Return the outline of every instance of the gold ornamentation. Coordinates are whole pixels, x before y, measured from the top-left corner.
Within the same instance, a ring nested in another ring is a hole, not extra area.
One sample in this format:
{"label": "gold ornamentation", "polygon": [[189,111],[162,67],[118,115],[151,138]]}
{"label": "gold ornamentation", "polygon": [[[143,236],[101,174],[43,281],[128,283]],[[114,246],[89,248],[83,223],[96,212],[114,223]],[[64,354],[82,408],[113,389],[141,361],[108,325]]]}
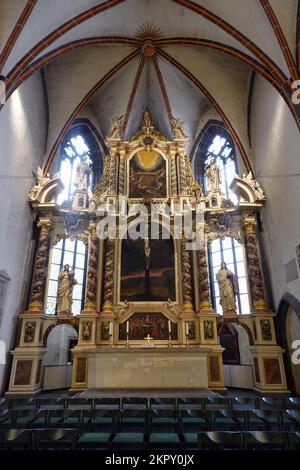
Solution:
{"label": "gold ornamentation", "polygon": [[105,162],[102,176],[98,183],[96,185],[90,201],[90,209],[91,213],[96,211],[99,204],[104,201],[105,197],[107,194],[109,186],[111,156],[107,155],[105,159]]}
{"label": "gold ornamentation", "polygon": [[183,127],[184,123],[178,118],[172,117],[171,124],[172,129],[174,137],[174,139],[177,139],[185,141],[189,138],[185,135]]}
{"label": "gold ornamentation", "polygon": [[92,321],[84,321],[82,324],[82,341],[90,341],[92,338]]}
{"label": "gold ornamentation", "polygon": [[189,157],[186,154],[185,159],[186,177],[187,187],[187,191],[189,195],[193,197],[200,198],[203,196],[202,186],[198,183],[196,181],[192,173]]}
{"label": "gold ornamentation", "polygon": [[138,30],[136,34],[136,38],[142,40],[142,41],[151,40],[155,40],[160,39],[164,37],[164,35],[160,30],[159,28],[155,26],[153,22],[149,23],[150,22],[146,22],[142,24],[142,25]]}
{"label": "gold ornamentation", "polygon": [[36,322],[25,322],[24,337],[24,343],[30,343],[34,342],[35,333],[36,329]]}
{"label": "gold ornamentation", "polygon": [[125,300],[122,304],[122,305],[118,307],[117,312],[117,316],[120,321],[125,317],[127,313],[133,305],[134,304],[127,301],[129,300]]}
{"label": "gold ornamentation", "polygon": [[42,311],[43,307],[44,296],[46,276],[47,270],[48,261],[49,243],[49,231],[53,228],[51,221],[48,219],[40,219],[37,225],[40,230],[37,252],[36,253],[32,284],[31,290],[29,310],[32,311]]}
{"label": "gold ornamentation", "polygon": [[169,298],[166,302],[163,303],[163,307],[167,309],[166,310],[170,311],[175,317],[178,317],[179,315],[179,307],[176,305],[175,305],[173,301]]}

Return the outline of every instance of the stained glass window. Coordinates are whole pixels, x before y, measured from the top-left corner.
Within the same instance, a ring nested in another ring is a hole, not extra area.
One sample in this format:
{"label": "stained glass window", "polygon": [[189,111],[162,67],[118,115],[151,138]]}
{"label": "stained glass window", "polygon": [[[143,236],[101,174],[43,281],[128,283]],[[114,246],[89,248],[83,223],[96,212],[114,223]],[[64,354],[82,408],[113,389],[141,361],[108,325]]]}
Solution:
{"label": "stained glass window", "polygon": [[[90,150],[83,136],[79,134],[75,135],[68,140],[66,140],[62,148],[62,152],[60,162],[60,178],[64,184],[64,188],[57,198],[57,203],[61,205],[69,203],[75,190],[76,172],[78,166],[84,159],[90,166],[92,163],[90,156]],[[90,178],[89,185],[90,192],[92,188],[92,178]]]}
{"label": "stained glass window", "polygon": [[209,252],[210,268],[213,303],[215,308],[218,313],[222,313],[222,309],[220,303],[220,296],[218,283],[216,277],[216,275],[221,266],[221,262],[225,262],[227,266],[238,278],[238,287],[239,289],[237,297],[237,312],[240,314],[249,314],[250,310],[248,288],[246,273],[244,249],[242,245],[236,240],[230,237],[226,237],[225,239],[216,239],[211,244]]}
{"label": "stained glass window", "polygon": [[69,264],[75,274],[75,278],[77,282],[73,289],[72,313],[77,316],[83,308],[85,277],[87,253],[86,247],[82,241],[78,240],[72,240],[65,238],[53,247],[51,261],[48,286],[46,309],[46,314],[55,314],[56,312],[58,281],[58,275],[64,265]]}

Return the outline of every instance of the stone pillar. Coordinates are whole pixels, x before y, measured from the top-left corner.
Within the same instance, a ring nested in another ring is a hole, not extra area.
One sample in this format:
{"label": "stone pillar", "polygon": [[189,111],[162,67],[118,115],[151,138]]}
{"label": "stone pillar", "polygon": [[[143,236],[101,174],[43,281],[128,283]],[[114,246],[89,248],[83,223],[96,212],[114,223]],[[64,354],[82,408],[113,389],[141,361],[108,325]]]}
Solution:
{"label": "stone pillar", "polygon": [[186,195],[187,193],[187,186],[186,175],[185,158],[183,153],[180,153],[178,156],[179,168],[179,172],[180,190],[180,194],[182,195]]}
{"label": "stone pillar", "polygon": [[113,310],[114,286],[115,282],[114,275],[114,267],[115,245],[115,241],[107,239],[106,242],[106,252],[105,263],[104,286],[104,299],[103,312],[112,312]]}
{"label": "stone pillar", "polygon": [[49,252],[49,233],[52,228],[52,224],[49,218],[45,218],[41,217],[37,225],[40,230],[37,251],[36,251],[32,282],[29,306],[28,312],[42,312],[44,308],[44,300],[46,279],[47,275],[47,271]]}
{"label": "stone pillar", "polygon": [[96,233],[96,222],[92,221],[89,226],[89,251],[88,258],[87,277],[86,298],[84,311],[92,312],[91,311],[95,312],[97,308],[96,306],[97,298],[97,277],[98,267],[99,245],[99,240]]}
{"label": "stone pillar", "polygon": [[190,252],[186,248],[186,242],[184,239],[181,243],[181,249],[182,271],[182,280],[183,302],[183,313],[193,313],[192,294],[192,280],[191,265]]}
{"label": "stone pillar", "polygon": [[243,227],[245,235],[245,245],[247,256],[248,266],[249,282],[251,291],[252,301],[252,307],[254,312],[265,311],[269,310],[265,300],[262,276],[259,257],[258,252],[257,240],[256,235],[256,228],[257,224],[255,216],[246,216],[243,223]]}

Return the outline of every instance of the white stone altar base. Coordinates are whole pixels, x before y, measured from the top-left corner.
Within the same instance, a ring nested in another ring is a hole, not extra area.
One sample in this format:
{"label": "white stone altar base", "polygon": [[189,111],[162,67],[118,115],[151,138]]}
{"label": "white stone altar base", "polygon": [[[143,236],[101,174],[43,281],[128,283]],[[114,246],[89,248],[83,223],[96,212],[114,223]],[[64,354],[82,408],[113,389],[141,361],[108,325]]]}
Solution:
{"label": "white stone altar base", "polygon": [[205,347],[193,348],[173,350],[167,349],[144,348],[138,349],[108,349],[98,348],[89,353],[88,370],[88,389],[128,389],[133,388],[150,389],[179,388],[183,389],[202,388],[208,388],[208,376],[207,355],[210,349]]}

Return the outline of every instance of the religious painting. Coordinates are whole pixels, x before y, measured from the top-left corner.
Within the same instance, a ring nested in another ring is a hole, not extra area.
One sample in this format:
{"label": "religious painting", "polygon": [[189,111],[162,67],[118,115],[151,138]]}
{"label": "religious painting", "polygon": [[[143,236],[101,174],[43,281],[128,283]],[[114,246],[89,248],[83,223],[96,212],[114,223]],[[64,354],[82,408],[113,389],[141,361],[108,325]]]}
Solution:
{"label": "religious painting", "polygon": [[167,301],[169,298],[172,302],[176,300],[175,278],[174,253],[174,247],[172,238],[164,240],[148,240],[137,239],[139,240],[124,239],[122,243],[121,270],[121,291],[120,300],[132,302],[137,301]]}
{"label": "religious painting", "polygon": [[210,374],[210,378],[211,382],[218,382],[220,381],[220,377],[219,358],[216,356],[210,356],[209,358]]}
{"label": "religious painting", "polygon": [[21,386],[30,385],[32,368],[33,362],[32,360],[18,360],[17,362],[15,375],[14,384],[14,385],[19,386]]}
{"label": "religious painting", "polygon": [[129,198],[161,198],[167,196],[166,177],[166,162],[160,154],[153,150],[148,151],[146,150],[141,150],[130,160],[129,175]]}
{"label": "religious painting", "polygon": [[282,383],[279,360],[276,358],[264,358],[263,360],[264,364],[265,374],[266,383],[268,384],[275,385],[279,384],[278,385]]}
{"label": "religious painting", "polygon": [[[148,335],[155,340],[169,340],[169,321],[163,314],[159,313],[136,313],[128,319],[129,325],[129,340],[144,340]],[[119,324],[119,340],[126,340],[127,322]],[[171,332],[171,340],[178,340],[178,331],[176,323],[170,322]]]}

